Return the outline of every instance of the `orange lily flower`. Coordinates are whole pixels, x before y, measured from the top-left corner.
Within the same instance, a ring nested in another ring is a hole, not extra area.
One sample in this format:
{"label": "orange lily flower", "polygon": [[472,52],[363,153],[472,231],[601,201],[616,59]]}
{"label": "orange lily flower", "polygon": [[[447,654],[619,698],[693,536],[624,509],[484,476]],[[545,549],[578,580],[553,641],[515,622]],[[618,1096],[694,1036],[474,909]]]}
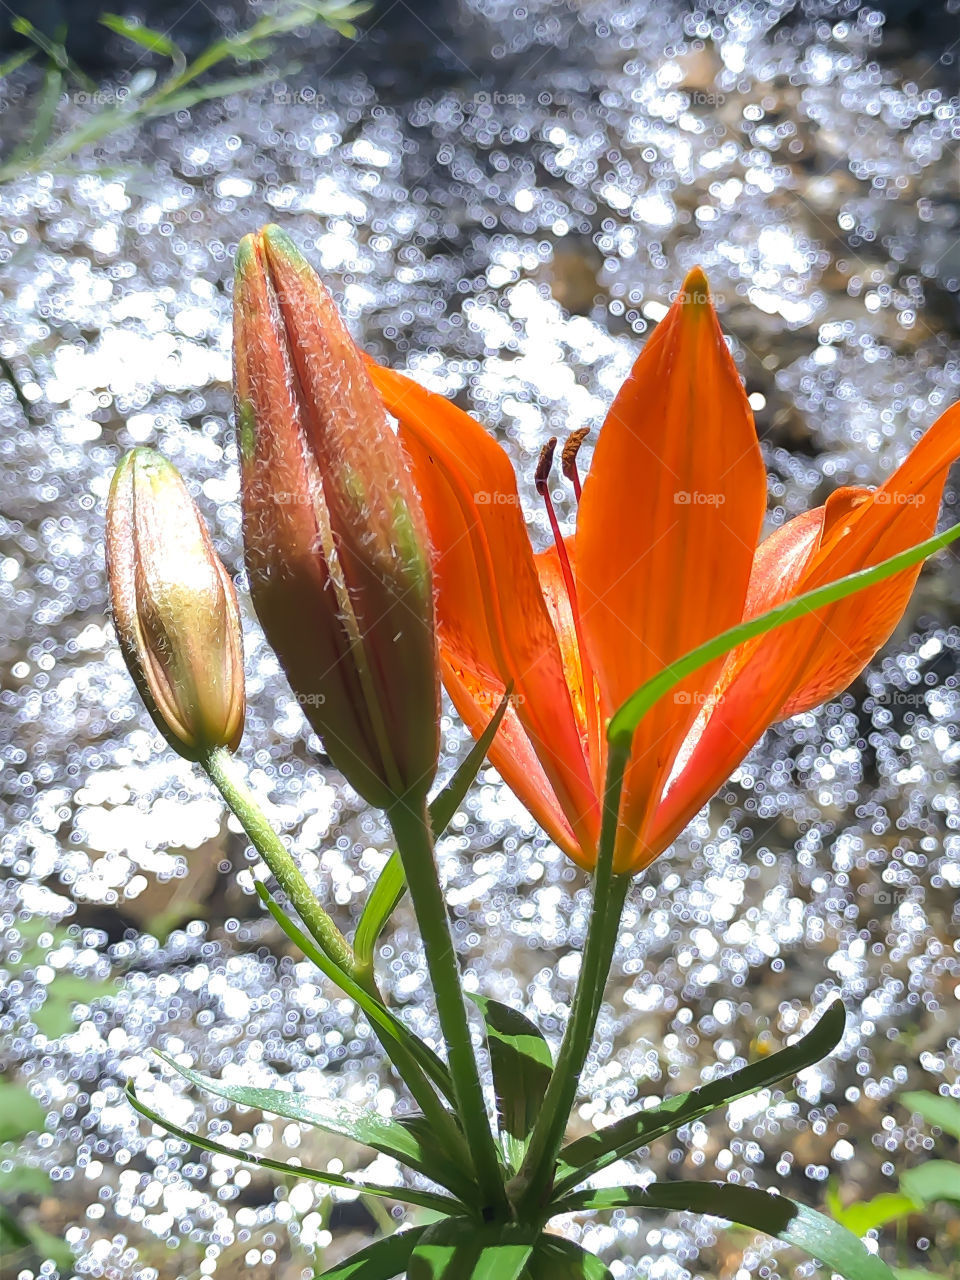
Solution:
{"label": "orange lily flower", "polygon": [[[374,383],[399,425],[432,536],[444,684],[467,727],[478,737],[509,686],[512,700],[489,756],[501,776],[560,847],[587,869],[596,863],[608,717],[645,681],[693,648],[739,622],[794,596],[888,557],[933,534],[949,466],[960,454],[960,405],[945,412],[880,488],[840,488],[822,507],[797,516],[757,545],[766,506],[766,477],[751,410],[713,309],[705,276],[697,268],[644,348],[605,418],[581,495],[573,439],[563,464],[580,497],[575,536],[562,538],[548,495],[549,450],[536,477],[555,532],[555,546],[535,555],[527,533],[511,464],[501,446],[467,413],[401,374],[370,364]],[[653,707],[637,728],[621,801],[614,865],[618,873],[639,871],[665,850],[772,723],[811,708],[845,689],[892,633],[914,588],[919,566],[746,644],[696,672]]]}

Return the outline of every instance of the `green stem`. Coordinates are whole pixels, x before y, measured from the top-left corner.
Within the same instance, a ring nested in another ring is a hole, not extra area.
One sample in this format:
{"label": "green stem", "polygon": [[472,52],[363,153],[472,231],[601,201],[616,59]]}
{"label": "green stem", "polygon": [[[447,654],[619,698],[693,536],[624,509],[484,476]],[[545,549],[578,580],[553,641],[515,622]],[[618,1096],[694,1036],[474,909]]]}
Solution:
{"label": "green stem", "polygon": [[460,974],[443,894],[434,858],[432,832],[424,797],[399,798],[388,812],[403,865],[424,948],[446,1046],[457,1108],[481,1190],[490,1208],[505,1208],[505,1195],[496,1146],[491,1131],[461,987]]}
{"label": "green stem", "polygon": [[[302,936],[299,945],[328,977],[363,1005],[365,996],[385,1008],[374,978],[358,965],[352,949],[329,916],[320,905],[243,779],[238,764],[223,748],[216,750],[203,762],[205,769],[296,909],[320,950],[311,954],[307,938]],[[371,1021],[385,1051],[437,1133],[442,1134],[453,1152],[463,1147],[463,1138],[450,1111],[445,1108],[414,1057],[398,1037],[385,1031],[375,1019]]]}
{"label": "green stem", "polygon": [[525,1160],[512,1188],[520,1221],[540,1216],[553,1184],[555,1161],[577,1093],[580,1076],[590,1047],[615,946],[630,876],[613,872],[613,858],[623,777],[630,751],[630,744],[612,744],[609,749],[602,824],[594,882],[594,896],[579,977],[570,1016],[556,1064],[535,1125]]}
{"label": "green stem", "polygon": [[247,835],[270,869],[319,946],[338,968],[356,980],[360,980],[353,950],[331,918],[320,905],[286,847],[267,819],[257,800],[245,782],[239,764],[223,747],[214,749],[201,763],[228,806],[240,821]]}
{"label": "green stem", "polygon": [[[422,1049],[426,1056],[431,1052],[401,1025],[377,994],[372,994],[336,967],[326,954],[285,915],[262,885],[258,891],[265,906],[290,939],[320,970],[363,1010],[388,1058],[437,1134],[447,1145],[448,1150],[464,1160],[465,1168],[469,1160],[469,1152],[452,1112],[445,1107],[410,1042]],[[444,1087],[441,1081],[437,1081],[438,1087]]]}

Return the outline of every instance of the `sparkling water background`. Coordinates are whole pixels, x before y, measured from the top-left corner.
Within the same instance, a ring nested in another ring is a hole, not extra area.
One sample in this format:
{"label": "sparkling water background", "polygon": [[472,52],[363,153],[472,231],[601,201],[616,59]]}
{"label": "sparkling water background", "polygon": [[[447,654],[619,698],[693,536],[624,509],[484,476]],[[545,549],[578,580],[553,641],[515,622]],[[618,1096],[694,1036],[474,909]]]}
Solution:
{"label": "sparkling water background", "polygon": [[[120,135],[73,170],[0,187],[0,353],[18,374],[29,412],[0,381],[0,800],[2,811],[2,1068],[42,1105],[43,1126],[0,1154],[7,1203],[72,1248],[59,1273],[121,1280],[247,1274],[286,1280],[363,1244],[377,1229],[367,1206],[189,1150],[139,1119],[122,1096],[126,1080],[171,1120],[272,1154],[392,1180],[400,1174],[385,1157],[195,1095],[156,1062],[153,1046],[236,1081],[275,1081],[388,1109],[399,1099],[363,1017],[293,954],[251,891],[251,851],[205,780],[163,746],[135,697],[104,614],[102,508],[113,464],[134,443],[155,444],[180,466],[243,588],[229,368],[231,259],[239,236],[269,219],[284,224],[323,272],[364,345],[475,411],[512,453],[535,541],[549,537],[531,478],[545,436],[598,422],[688,267],[706,267],[754,407],[769,471],[771,527],[847,483],[878,484],[960,389],[960,132],[952,3],[919,32],[855,3],[681,4],[464,0],[437,13],[383,0],[356,45],[317,30],[291,43],[304,68],[251,97],[232,97]],[[846,1199],[896,1189],[895,1171],[951,1149],[914,1125],[896,1095],[905,1086],[960,1093],[958,563],[947,553],[926,569],[899,632],[847,696],[771,731],[719,797],[633,889],[577,1130],[584,1133],[645,1094],[682,1090],[784,1042],[840,991],[851,1013],[842,1049],[792,1090],[736,1104],[607,1177],[692,1176],[779,1187],[822,1208],[831,1178]],[[470,983],[524,1009],[556,1038],[575,982],[588,900],[584,882],[487,769],[439,848]],[[241,757],[310,880],[347,929],[390,848],[385,829],[327,765],[246,608],[250,712]],[[773,1275],[797,1260],[748,1234],[677,1216],[570,1222],[567,1229],[607,1260],[616,1278]],[[385,939],[380,972],[411,1025],[429,1035],[434,1027],[421,958],[405,906]],[[941,1271],[957,1254],[956,1217],[914,1218],[903,1259]],[[0,83],[3,134],[23,128],[37,83],[27,74]],[[465,747],[453,716],[444,721],[444,773]],[[33,1261],[19,1275],[54,1275],[56,1263]],[[65,101],[65,124],[89,108]],[[943,520],[960,519],[950,488]]]}

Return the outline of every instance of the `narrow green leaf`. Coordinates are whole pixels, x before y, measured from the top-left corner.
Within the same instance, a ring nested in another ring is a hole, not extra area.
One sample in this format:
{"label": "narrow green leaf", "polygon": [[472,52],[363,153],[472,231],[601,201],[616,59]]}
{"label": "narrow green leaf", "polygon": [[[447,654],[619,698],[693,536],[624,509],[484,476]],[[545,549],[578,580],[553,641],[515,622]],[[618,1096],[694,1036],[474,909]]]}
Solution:
{"label": "narrow green leaf", "polygon": [[[353,949],[359,963],[371,968],[377,942],[387,922],[406,891],[406,882],[399,854],[395,851],[387,861],[365,905],[353,939]],[[450,782],[436,796],[429,806],[431,825],[435,838],[440,837],[454,816],[475,779],[499,728],[509,703],[510,690],[506,690],[487,727],[456,770]]]}
{"label": "narrow green leaf", "polygon": [[98,22],[113,32],[145,49],[170,59],[179,64],[185,66],[185,58],[179,46],[165,34],[141,24],[135,23],[118,14],[102,13]]}
{"label": "narrow green leaf", "polygon": [[937,1200],[945,1200],[960,1202],[960,1164],[945,1160],[931,1160],[900,1174],[900,1185],[902,1190],[921,1206]]}
{"label": "narrow green leaf", "polygon": [[473,784],[497,733],[510,703],[512,683],[505,691],[494,713],[480,737],[476,739],[467,755],[457,768],[451,780],[430,803],[429,809],[431,824],[435,837],[439,837],[445,830],[461,805],[469,789]]}
{"label": "narrow green leaf", "polygon": [[31,1225],[28,1229],[33,1252],[40,1259],[52,1261],[58,1271],[62,1274],[73,1271],[76,1256],[73,1249],[61,1236],[53,1234],[36,1225]]}
{"label": "narrow green leaf", "polygon": [[15,1158],[9,1162],[10,1168],[0,1167],[0,1195],[21,1195],[39,1198],[50,1193],[54,1185],[49,1174],[41,1168],[20,1163]]}
{"label": "narrow green leaf", "polygon": [[213,83],[168,94],[165,89],[159,90],[142,104],[142,118],[153,118],[188,109],[203,102],[245,92],[271,82],[277,78],[277,69],[273,68],[264,72],[223,78]]}
{"label": "narrow green leaf", "polygon": [[63,86],[63,74],[53,66],[49,66],[45,73],[42,87],[39,94],[30,137],[19,146],[11,159],[11,164],[21,158],[35,157],[41,152],[49,137],[54,125]]}
{"label": "narrow green leaf", "polygon": [[859,1237],[864,1237],[870,1230],[876,1230],[907,1218],[918,1210],[918,1206],[915,1200],[899,1191],[880,1194],[866,1201],[859,1201],[844,1206],[833,1200],[828,1205],[832,1218]]}
{"label": "narrow green leaf", "polygon": [[952,1277],[948,1277],[941,1274],[918,1268],[902,1268],[896,1267],[892,1269],[895,1280],[952,1280]]}
{"label": "narrow green leaf", "polygon": [[499,1127],[507,1160],[513,1172],[519,1169],[525,1155],[529,1137],[540,1111],[553,1068],[552,1056],[547,1042],[535,1024],[523,1014],[502,1003],[480,995],[469,994],[483,1016],[496,1096]]}
{"label": "narrow green leaf", "polygon": [[554,1236],[544,1235],[536,1246],[527,1265],[526,1275],[532,1280],[613,1280],[611,1272],[599,1258],[570,1241]]}
{"label": "narrow green leaf", "polygon": [[801,1040],[771,1056],[693,1090],[667,1099],[655,1107],[633,1113],[598,1131],[574,1142],[561,1151],[556,1188],[558,1193],[576,1185],[592,1174],[654,1140],[677,1129],[738,1098],[758,1092],[809,1067],[828,1055],[842,1039],[846,1016],[842,1001],[836,1000],[825,1010],[816,1024]]}
{"label": "narrow green leaf", "polygon": [[[22,413],[29,423],[39,423],[40,420],[31,403],[25,396],[16,372],[11,364],[4,356],[0,355],[0,375],[10,383]],[[5,967],[10,967],[8,962]]]}
{"label": "narrow green leaf", "polygon": [[39,49],[46,54],[52,66],[73,79],[89,92],[94,92],[98,86],[86,74],[79,65],[70,59],[62,40],[52,39],[22,15],[11,19],[10,24],[12,29],[26,38]]}
{"label": "narrow green leaf", "polygon": [[844,1227],[812,1209],[779,1195],[753,1188],[714,1182],[679,1182],[655,1183],[645,1190],[629,1187],[582,1192],[570,1199],[569,1206],[572,1211],[627,1208],[689,1211],[721,1218],[758,1230],[799,1248],[847,1280],[893,1280],[891,1271],[879,1257],[869,1251],[862,1241]]}
{"label": "narrow green leaf", "polygon": [[519,1280],[539,1235],[537,1228],[512,1224],[481,1224],[464,1218],[449,1218],[428,1228],[410,1256],[407,1272],[407,1280]]}
{"label": "narrow green leaf", "polygon": [[226,1156],[276,1173],[333,1187],[410,1204],[445,1215],[461,1208],[458,1201],[438,1193],[357,1181],[341,1175],[282,1162],[256,1153],[235,1149],[204,1136],[193,1133],[165,1119],[138,1098],[132,1082],[128,1081],[125,1092],[132,1106],[144,1117],[178,1139],[201,1150]]}
{"label": "narrow green leaf", "polygon": [[310,26],[323,16],[315,10],[305,6],[298,7],[261,18],[245,31],[216,40],[198,55],[176,79],[173,87],[178,90],[226,59],[239,60],[250,57],[253,51],[265,52],[265,43],[298,27]]}
{"label": "narrow green leaf", "polygon": [[32,1131],[41,1131],[45,1128],[46,1111],[42,1104],[32,1095],[26,1086],[9,1080],[0,1082],[0,1142],[20,1138]]}
{"label": "narrow green leaf", "polygon": [[366,901],[352,943],[358,964],[371,966],[377,942],[384,927],[406,892],[406,881],[399,853],[395,851],[390,855]]}
{"label": "narrow green leaf", "polygon": [[924,560],[960,537],[960,523],[903,552],[882,561],[876,565],[807,592],[726,631],[697,647],[647,681],[621,705],[609,722],[607,733],[610,742],[630,743],[637,726],[653,705],[690,674],[747,641],[873,585]]}
{"label": "narrow green leaf", "polygon": [[255,880],[256,892],[274,919],[285,933],[316,966],[349,997],[353,999],[378,1029],[404,1047],[449,1100],[452,1096],[452,1085],[447,1067],[439,1057],[368,991],[340,969],[280,908],[261,881]]}
{"label": "narrow green leaf", "polygon": [[945,1133],[960,1140],[960,1100],[924,1091],[910,1091],[900,1095],[899,1101],[911,1111],[919,1115],[928,1124],[937,1126]]}
{"label": "narrow green leaf", "polygon": [[31,48],[18,51],[0,63],[0,79],[5,78],[34,57],[36,53],[35,49]]}
{"label": "narrow green leaf", "polygon": [[0,1204],[0,1257],[8,1251],[17,1250],[29,1247],[30,1243],[30,1236],[28,1232],[18,1221],[14,1214],[4,1206]]}
{"label": "narrow green leaf", "polygon": [[420,1227],[394,1234],[367,1247],[335,1266],[316,1275],[313,1280],[391,1280],[405,1272],[412,1251],[422,1238],[427,1228]]}
{"label": "narrow green leaf", "polygon": [[422,1126],[405,1125],[338,1100],[313,1098],[305,1093],[253,1086],[231,1085],[209,1078],[181,1065],[158,1051],[158,1056],[182,1076],[200,1088],[233,1102],[317,1127],[341,1137],[346,1137],[396,1159],[418,1172],[451,1189],[464,1188],[464,1172],[450,1163],[436,1146],[428,1143]]}

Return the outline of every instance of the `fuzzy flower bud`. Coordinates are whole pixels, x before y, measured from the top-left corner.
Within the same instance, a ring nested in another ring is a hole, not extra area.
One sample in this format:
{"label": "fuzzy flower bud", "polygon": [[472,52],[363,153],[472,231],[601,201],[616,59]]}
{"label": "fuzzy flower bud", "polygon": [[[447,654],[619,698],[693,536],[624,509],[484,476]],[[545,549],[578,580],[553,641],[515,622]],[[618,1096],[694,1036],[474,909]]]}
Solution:
{"label": "fuzzy flower bud", "polygon": [[153,449],[137,448],[127,454],[116,469],[108,498],[106,534],[107,570],[114,624],[126,664],[155,723],[176,751],[189,760],[199,761],[217,746],[235,750],[242,735],[246,710],[240,617],[234,587],[212,544],[209,533],[176,468]]}
{"label": "fuzzy flower bud", "polygon": [[320,279],[283,231],[270,226],[243,239],[238,250],[235,292],[234,372],[241,466],[245,554],[252,598],[266,635],[312,728],[322,739],[333,762],[368,802],[385,807],[398,795],[425,792],[434,775],[439,743],[439,690],[428,534],[403,450],[358,351]]}

